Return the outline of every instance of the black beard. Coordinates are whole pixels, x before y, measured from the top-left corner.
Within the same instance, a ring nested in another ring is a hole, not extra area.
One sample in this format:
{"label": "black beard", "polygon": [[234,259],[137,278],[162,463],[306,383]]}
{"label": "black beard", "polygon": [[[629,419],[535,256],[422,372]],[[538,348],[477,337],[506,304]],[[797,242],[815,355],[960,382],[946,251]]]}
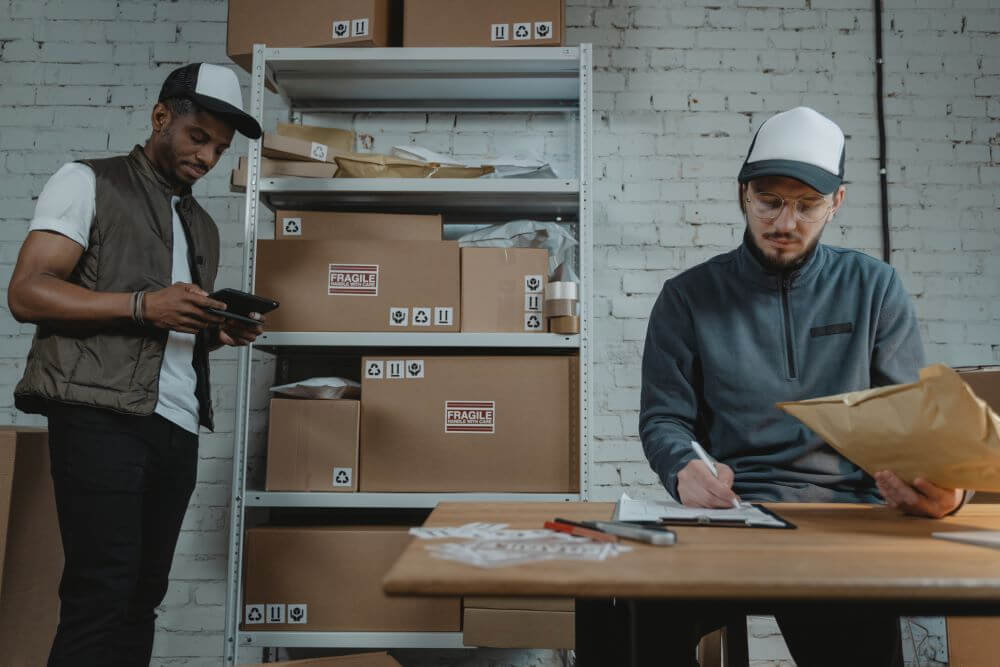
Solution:
{"label": "black beard", "polygon": [[822,235],[822,230],[800,256],[794,258],[780,259],[769,256],[761,249],[747,226],[745,230],[744,238],[753,255],[768,273],[791,273],[800,268],[810,259],[819,243]]}

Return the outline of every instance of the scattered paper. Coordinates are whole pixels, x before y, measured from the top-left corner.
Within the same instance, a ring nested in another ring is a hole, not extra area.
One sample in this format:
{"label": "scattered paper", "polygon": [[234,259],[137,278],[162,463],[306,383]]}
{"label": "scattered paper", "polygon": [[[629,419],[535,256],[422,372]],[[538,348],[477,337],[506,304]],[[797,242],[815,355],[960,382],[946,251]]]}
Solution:
{"label": "scattered paper", "polygon": [[438,539],[500,539],[509,540],[532,539],[551,536],[552,532],[546,529],[520,530],[507,529],[508,524],[503,523],[495,524],[476,522],[454,527],[418,527],[410,528],[409,534],[418,538],[427,540]]}
{"label": "scattered paper", "polygon": [[623,493],[616,506],[615,519],[622,521],[658,521],[662,519],[705,520],[709,524],[713,521],[740,521],[753,526],[762,526],[785,527],[785,523],[749,503],[741,503],[740,509],[715,509],[688,507],[672,499],[664,500],[632,499],[627,493]]}
{"label": "scattered paper", "polygon": [[433,557],[459,562],[481,568],[493,568],[555,560],[603,561],[633,549],[617,543],[599,542],[545,530],[546,535],[527,539],[480,539],[469,542],[428,545],[427,549]]}
{"label": "scattered paper", "polygon": [[1000,548],[1000,531],[956,531],[952,532],[935,532],[931,535],[936,538],[971,544],[973,545],[990,547],[995,548]]}
{"label": "scattered paper", "polygon": [[802,421],[845,457],[872,475],[881,470],[892,470],[908,483],[920,476],[941,487],[996,491],[1000,491],[1000,418],[962,379],[958,373],[944,365],[937,364],[921,369],[919,382],[884,387],[794,402],[779,403],[778,407]]}
{"label": "scattered paper", "polygon": [[548,162],[535,159],[523,159],[508,157],[480,160],[473,162],[459,160],[453,156],[442,154],[420,146],[412,145],[402,146],[398,145],[392,147],[392,155],[399,158],[429,163],[434,163],[444,166],[452,166],[470,168],[477,168],[481,166],[490,166],[494,169],[483,177],[504,178],[558,178],[556,172]]}

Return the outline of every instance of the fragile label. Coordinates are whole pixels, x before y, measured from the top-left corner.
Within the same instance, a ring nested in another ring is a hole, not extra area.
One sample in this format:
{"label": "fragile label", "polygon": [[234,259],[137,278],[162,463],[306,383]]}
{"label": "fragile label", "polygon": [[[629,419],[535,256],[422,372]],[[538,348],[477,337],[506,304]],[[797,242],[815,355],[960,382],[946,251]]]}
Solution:
{"label": "fragile label", "polygon": [[433,309],[430,307],[413,307],[413,326],[431,326],[432,314]]}
{"label": "fragile label", "polygon": [[343,264],[329,264],[329,276],[328,295],[369,296],[378,296],[379,265]]}
{"label": "fragile label", "polygon": [[389,326],[404,327],[408,326],[409,314],[409,309],[401,307],[390,307],[389,314]]}
{"label": "fragile label", "polygon": [[348,487],[352,486],[353,472],[353,468],[336,467],[333,468],[332,485],[334,487]]}
{"label": "fragile label", "polygon": [[302,225],[301,218],[297,217],[286,217],[282,219],[282,232],[284,236],[301,236],[302,230]]}
{"label": "fragile label", "polygon": [[492,24],[491,29],[491,41],[508,41],[509,37],[509,24]]}
{"label": "fragile label", "polygon": [[337,21],[333,21],[332,26],[332,39],[340,39],[350,37],[350,21],[339,20]]}
{"label": "fragile label", "polygon": [[496,410],[494,401],[445,401],[445,433],[495,433],[495,424]]}
{"label": "fragile label", "polygon": [[287,615],[289,624],[307,624],[307,604],[287,604]]}
{"label": "fragile label", "polygon": [[266,622],[269,624],[285,624],[285,618],[286,604],[266,604],[267,614],[267,618]]}

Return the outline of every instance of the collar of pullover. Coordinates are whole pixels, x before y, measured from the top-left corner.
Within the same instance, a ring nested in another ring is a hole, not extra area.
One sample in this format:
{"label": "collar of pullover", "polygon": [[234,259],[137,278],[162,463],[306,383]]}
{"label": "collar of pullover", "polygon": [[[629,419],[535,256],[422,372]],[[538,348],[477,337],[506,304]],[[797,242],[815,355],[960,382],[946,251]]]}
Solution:
{"label": "collar of pullover", "polygon": [[737,266],[740,276],[760,286],[775,290],[779,290],[783,281],[790,287],[808,281],[818,273],[824,262],[826,253],[823,244],[819,243],[801,262],[793,267],[779,270],[766,266],[762,260],[761,252],[754,243],[747,230],[744,235],[743,242],[737,251]]}

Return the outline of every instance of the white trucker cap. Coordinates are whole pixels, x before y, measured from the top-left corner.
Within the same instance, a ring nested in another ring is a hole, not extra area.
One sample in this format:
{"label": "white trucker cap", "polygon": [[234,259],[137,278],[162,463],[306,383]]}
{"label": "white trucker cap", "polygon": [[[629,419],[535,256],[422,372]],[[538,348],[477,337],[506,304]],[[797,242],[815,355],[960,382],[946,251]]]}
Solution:
{"label": "white trucker cap", "polygon": [[193,63],[176,69],[169,74],[160,91],[159,101],[174,97],[188,98],[208,111],[223,118],[242,134],[251,139],[258,139],[262,133],[259,123],[251,116],[244,111],[241,88],[236,74],[228,68],[207,63]]}
{"label": "white trucker cap", "polygon": [[765,120],[757,131],[738,177],[740,184],[768,176],[784,176],[799,180],[822,194],[830,194],[840,186],[844,178],[845,138],[840,126],[809,107],[797,107],[790,110],[779,113]]}

